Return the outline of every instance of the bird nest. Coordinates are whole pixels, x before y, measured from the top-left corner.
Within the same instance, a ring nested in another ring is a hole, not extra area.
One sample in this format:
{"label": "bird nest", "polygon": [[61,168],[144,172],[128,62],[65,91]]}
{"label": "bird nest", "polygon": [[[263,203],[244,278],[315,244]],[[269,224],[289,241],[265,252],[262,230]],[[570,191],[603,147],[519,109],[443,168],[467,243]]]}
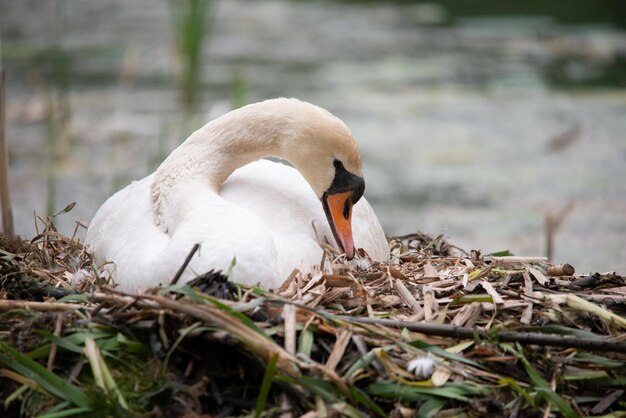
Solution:
{"label": "bird nest", "polygon": [[544,259],[466,252],[447,243],[442,237],[414,234],[390,240],[391,262],[362,268],[351,267],[341,258],[330,254],[321,270],[306,275],[295,270],[276,293],[230,283],[220,272],[210,272],[187,284],[174,283],[135,297],[115,290],[79,241],[58,233],[50,222],[45,222],[42,232],[29,241],[7,236],[0,237],[0,397],[4,416],[143,416],[150,417],[255,415],[380,417],[439,416],[626,416],[623,387],[626,383],[625,278],[614,274],[575,275],[571,265],[552,265]]}

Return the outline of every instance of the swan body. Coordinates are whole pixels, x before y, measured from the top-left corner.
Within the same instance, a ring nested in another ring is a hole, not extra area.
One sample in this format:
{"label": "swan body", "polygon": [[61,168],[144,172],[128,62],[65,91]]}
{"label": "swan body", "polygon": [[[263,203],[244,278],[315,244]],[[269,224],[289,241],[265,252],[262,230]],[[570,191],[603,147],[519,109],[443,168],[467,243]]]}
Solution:
{"label": "swan body", "polygon": [[[363,188],[360,157],[355,143],[343,122],[317,106],[293,99],[273,99],[233,111],[209,123],[193,134],[163,162],[156,172],[141,180],[132,183],[109,198],[97,212],[88,229],[86,241],[99,264],[111,260],[113,278],[121,290],[132,292],[169,282],[196,243],[202,245],[181,277],[182,282],[213,269],[227,271],[235,257],[232,279],[236,282],[261,286],[266,289],[277,289],[295,267],[307,271],[322,260],[323,251],[318,242],[324,237],[351,258],[355,247],[363,248],[373,261],[388,261],[388,247],[382,228],[370,205],[361,195]],[[287,159],[294,167],[260,158],[271,156]]]}

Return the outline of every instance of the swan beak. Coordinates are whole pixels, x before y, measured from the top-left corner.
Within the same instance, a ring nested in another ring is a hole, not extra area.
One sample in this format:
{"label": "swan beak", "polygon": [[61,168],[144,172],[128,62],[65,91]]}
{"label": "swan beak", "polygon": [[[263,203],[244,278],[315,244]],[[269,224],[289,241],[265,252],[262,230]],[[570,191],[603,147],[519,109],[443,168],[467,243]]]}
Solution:
{"label": "swan beak", "polygon": [[348,260],[351,260],[354,256],[355,251],[352,230],[352,224],[351,220],[353,201],[353,191],[324,195],[323,204],[326,215],[336,241],[346,255]]}

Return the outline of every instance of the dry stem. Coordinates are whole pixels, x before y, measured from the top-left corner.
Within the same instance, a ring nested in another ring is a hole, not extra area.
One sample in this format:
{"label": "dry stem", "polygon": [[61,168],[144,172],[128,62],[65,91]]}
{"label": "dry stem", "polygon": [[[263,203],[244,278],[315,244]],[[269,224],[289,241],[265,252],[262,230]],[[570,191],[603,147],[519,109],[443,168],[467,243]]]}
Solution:
{"label": "dry stem", "polygon": [[2,220],[3,232],[10,234],[14,234],[13,218],[9,182],[9,170],[8,145],[6,141],[5,132],[5,76],[2,64],[1,43],[0,44],[0,203],[2,214]]}
{"label": "dry stem", "polygon": [[544,346],[584,349],[594,351],[607,351],[621,353],[626,353],[626,342],[612,341],[601,339],[594,340],[536,333],[503,331],[494,333],[488,332],[483,329],[431,323],[418,323],[377,318],[339,316],[338,318],[349,323],[359,324],[373,324],[396,328],[402,328],[428,335],[432,335],[462,339],[470,339],[476,337],[488,339],[493,338],[503,342],[514,342]]}

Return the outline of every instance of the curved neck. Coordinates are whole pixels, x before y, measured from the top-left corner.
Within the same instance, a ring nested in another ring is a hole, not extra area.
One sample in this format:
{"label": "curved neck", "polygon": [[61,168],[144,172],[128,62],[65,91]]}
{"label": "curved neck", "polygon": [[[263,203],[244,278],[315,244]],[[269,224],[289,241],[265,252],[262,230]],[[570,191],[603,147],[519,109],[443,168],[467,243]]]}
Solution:
{"label": "curved neck", "polygon": [[166,158],[156,171],[155,183],[172,184],[191,178],[199,178],[207,182],[209,186],[217,192],[222,184],[234,170],[251,162],[267,156],[276,156],[282,158],[276,128],[268,129],[269,124],[264,124],[262,120],[254,120],[249,118],[244,122],[228,114],[207,124],[195,132]]}
{"label": "curved neck", "polygon": [[223,182],[238,168],[249,163],[265,157],[275,157],[287,159],[297,168],[300,162],[294,153],[290,152],[291,144],[295,140],[294,121],[288,117],[257,109],[253,105],[233,111],[208,123],[195,132],[166,158],[156,171],[151,188],[156,223],[167,230],[169,226],[163,222],[164,215],[176,210],[173,203],[174,199],[169,197],[180,182],[199,181],[218,193]]}
{"label": "curved neck", "polygon": [[352,173],[359,175],[361,168],[358,150],[346,125],[324,109],[296,99],[273,99],[234,110],[209,123],[194,133],[169,156],[155,172],[151,190],[156,223],[167,231],[169,227],[168,223],[175,219],[178,202],[172,194],[177,191],[177,184],[199,185],[218,193],[221,185],[237,168],[264,157],[277,157],[289,161],[303,176],[320,199],[333,180],[333,170],[323,169],[324,164],[332,165],[334,149],[340,144],[352,157]]}

